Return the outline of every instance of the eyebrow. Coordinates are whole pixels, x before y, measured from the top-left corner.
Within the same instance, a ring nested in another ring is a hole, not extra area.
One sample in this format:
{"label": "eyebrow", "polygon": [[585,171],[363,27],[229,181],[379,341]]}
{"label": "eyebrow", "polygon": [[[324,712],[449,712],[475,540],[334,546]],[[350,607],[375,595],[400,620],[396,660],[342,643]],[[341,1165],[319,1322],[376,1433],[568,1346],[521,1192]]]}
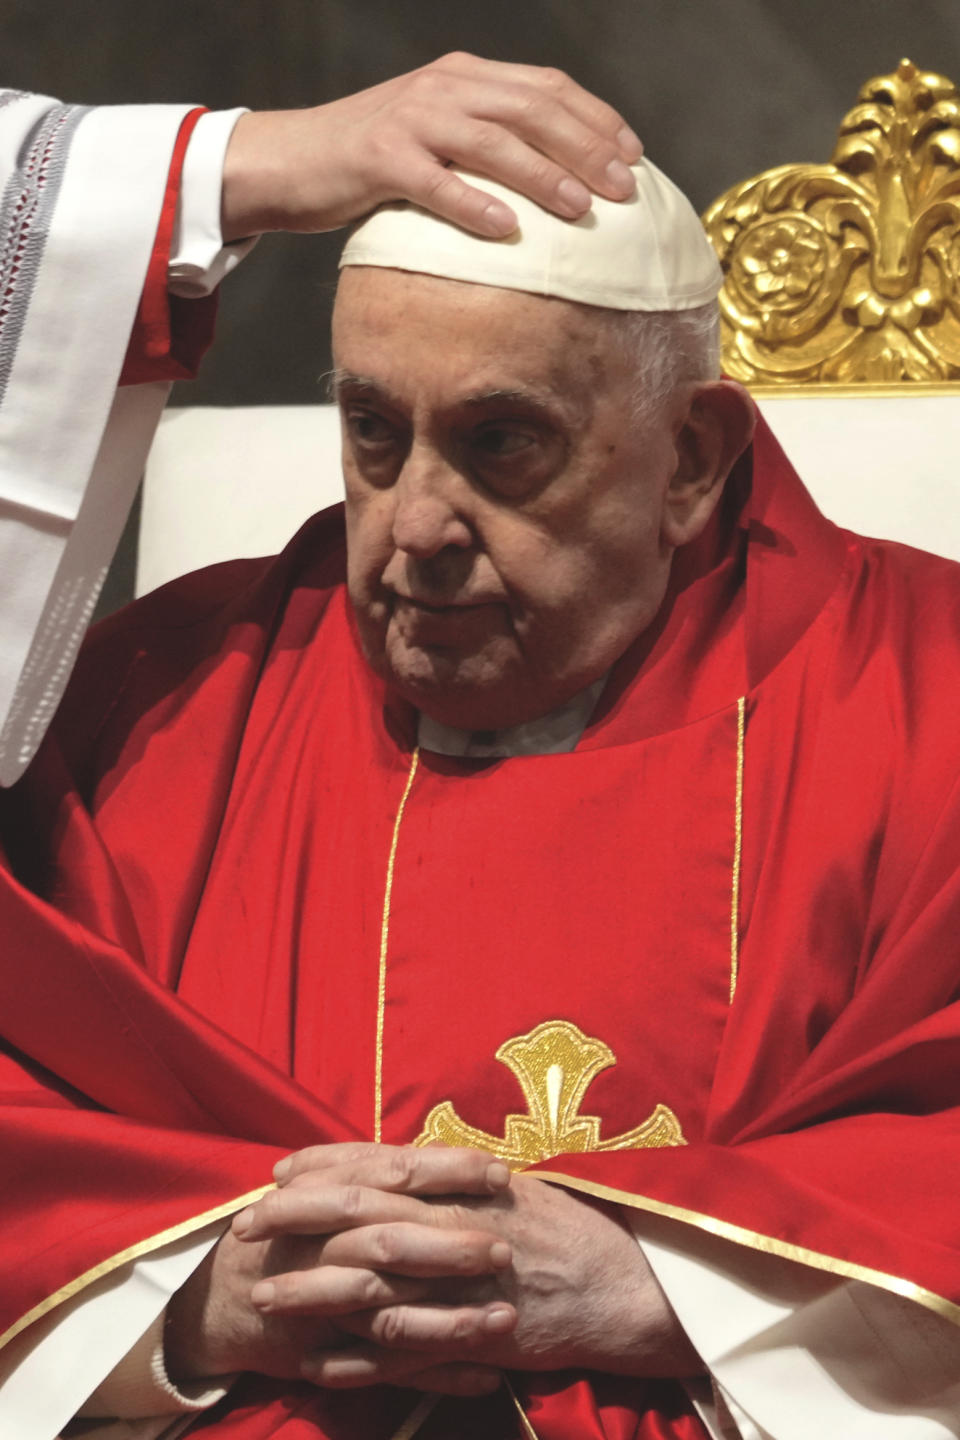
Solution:
{"label": "eyebrow", "polygon": [[[543,391],[533,387],[497,387],[460,398],[455,404],[474,410],[478,410],[497,404],[533,407],[549,414],[566,411],[568,407],[555,393]],[[391,397],[379,382],[371,377],[358,374],[342,368],[335,368],[326,376],[327,391],[330,398],[335,399],[345,390],[390,402]]]}
{"label": "eyebrow", "polygon": [[558,408],[557,396],[550,395],[532,388],[520,388],[496,388],[465,397],[460,403],[471,408],[480,408],[495,404],[532,405],[542,410],[552,411]]}
{"label": "eyebrow", "polygon": [[583,426],[588,423],[594,408],[592,395],[586,390],[577,395],[561,394],[554,390],[542,390],[535,387],[519,387],[515,388],[497,388],[464,398],[460,403],[466,407],[479,410],[494,405],[520,406],[538,411],[555,423],[559,420],[571,427]]}
{"label": "eyebrow", "polygon": [[335,367],[323,377],[325,391],[328,399],[336,399],[340,391],[347,388],[365,392],[386,398],[387,394],[374,378],[356,374],[340,367]]}

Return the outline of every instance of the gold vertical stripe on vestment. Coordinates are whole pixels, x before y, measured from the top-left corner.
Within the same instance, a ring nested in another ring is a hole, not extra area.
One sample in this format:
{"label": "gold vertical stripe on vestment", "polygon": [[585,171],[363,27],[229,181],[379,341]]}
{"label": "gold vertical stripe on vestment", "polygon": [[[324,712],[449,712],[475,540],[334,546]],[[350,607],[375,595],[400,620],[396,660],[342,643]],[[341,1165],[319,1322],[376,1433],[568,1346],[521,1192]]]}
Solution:
{"label": "gold vertical stripe on vestment", "polygon": [[400,829],[405,809],[418,766],[420,750],[419,746],[414,749],[406,783],[395,818],[388,860],[382,916],[379,961],[375,1060],[375,1084],[373,1138],[378,1144],[381,1140],[382,1128],[382,1100],[383,1046],[387,956],[389,937],[390,911],[394,872]]}
{"label": "gold vertical stripe on vestment", "polygon": [[525,1440],[540,1440],[535,1431],[518,1397],[509,1376],[504,1375],[504,1381],[520,1419]]}
{"label": "gold vertical stripe on vestment", "polygon": [[391,1436],[389,1440],[412,1440],[436,1408],[442,1396],[438,1395],[424,1395],[395,1433]]}
{"label": "gold vertical stripe on vestment", "polygon": [[[439,1395],[424,1395],[399,1428],[389,1440],[413,1440],[434,1412],[443,1397]],[[504,1384],[519,1417],[525,1440],[540,1440],[524,1410],[522,1405],[508,1376],[504,1375]]]}
{"label": "gold vertical stripe on vestment", "polygon": [[739,935],[740,879],[742,852],[742,817],[746,715],[746,696],[738,699],[734,829],[734,849],[731,894],[731,955],[729,1000],[733,1001],[738,981],[739,963]]}

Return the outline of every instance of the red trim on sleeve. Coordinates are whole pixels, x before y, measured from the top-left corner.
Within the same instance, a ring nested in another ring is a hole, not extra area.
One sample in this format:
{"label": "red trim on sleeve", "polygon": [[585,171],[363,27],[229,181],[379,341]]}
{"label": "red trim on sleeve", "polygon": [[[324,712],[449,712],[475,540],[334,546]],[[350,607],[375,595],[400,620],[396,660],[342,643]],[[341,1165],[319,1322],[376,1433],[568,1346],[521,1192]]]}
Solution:
{"label": "red trim on sleeve", "polygon": [[167,274],[184,158],[194,127],[206,109],[198,107],[187,115],[181,125],[174,147],[156,236],[120,379],[122,385],[151,381],[193,378],[213,338],[217,304],[217,295],[187,301],[170,294],[167,287]]}

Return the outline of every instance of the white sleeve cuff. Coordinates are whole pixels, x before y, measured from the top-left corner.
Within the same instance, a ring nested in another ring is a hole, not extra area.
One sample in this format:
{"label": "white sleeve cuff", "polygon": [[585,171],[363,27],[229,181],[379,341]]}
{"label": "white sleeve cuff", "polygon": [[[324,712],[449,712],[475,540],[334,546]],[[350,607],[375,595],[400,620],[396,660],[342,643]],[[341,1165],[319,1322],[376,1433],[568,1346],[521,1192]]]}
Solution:
{"label": "white sleeve cuff", "polygon": [[687,1335],[705,1361],[743,1440],[807,1440],[814,1434],[843,1436],[845,1440],[952,1440],[960,1434],[960,1328],[910,1300],[868,1284],[843,1278],[728,1242],[685,1225],[632,1211],[628,1217],[645,1255]]}
{"label": "white sleeve cuff", "polygon": [[217,1403],[227,1392],[234,1377],[222,1377],[216,1386],[205,1381],[177,1387],[167,1375],[164,1351],[164,1334],[166,1313],[164,1309],[78,1411],[78,1417],[141,1418],[203,1411]]}
{"label": "white sleeve cuff", "polygon": [[209,295],[229,272],[238,265],[256,242],[255,237],[224,246],[221,230],[221,200],[225,154],[235,125],[246,109],[205,113],[196,123],[185,154],[168,270],[168,287],[172,294],[191,300]]}
{"label": "white sleeve cuff", "polygon": [[[112,1272],[28,1328],[0,1353],[0,1436],[16,1436],[18,1440],[51,1440],[77,1412],[98,1385],[117,1367],[123,1368],[133,1337],[141,1336],[161,1316],[171,1295],[182,1285],[221,1236],[225,1222],[220,1220]],[[151,1397],[146,1414],[157,1401],[155,1383],[147,1382]],[[184,1397],[190,1410],[197,1398],[187,1393]],[[176,1404],[171,1413],[181,1413],[184,1406]],[[171,1414],[169,1402],[161,1413]]]}

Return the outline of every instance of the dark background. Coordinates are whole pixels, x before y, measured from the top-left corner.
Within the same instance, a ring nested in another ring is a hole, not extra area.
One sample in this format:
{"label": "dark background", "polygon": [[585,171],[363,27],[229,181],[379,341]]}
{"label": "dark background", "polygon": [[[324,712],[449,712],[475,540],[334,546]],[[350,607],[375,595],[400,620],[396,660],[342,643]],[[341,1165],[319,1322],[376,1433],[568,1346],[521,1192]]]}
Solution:
{"label": "dark background", "polygon": [[[894,69],[903,55],[960,83],[960,0],[445,0],[191,0],[0,0],[1,83],[87,103],[187,101],[218,107],[280,108],[328,101],[417,66],[452,48],[498,58],[560,66],[617,107],[642,135],[653,158],[681,185],[700,209],[731,184],[777,163],[828,159],[840,119],[867,78]],[[337,237],[270,236],[226,284],[217,341],[198,382],[176,388],[173,404],[309,403],[318,397],[318,378],[329,365],[326,330],[339,243]],[[128,592],[132,550],[128,541],[111,581],[108,605]]]}

